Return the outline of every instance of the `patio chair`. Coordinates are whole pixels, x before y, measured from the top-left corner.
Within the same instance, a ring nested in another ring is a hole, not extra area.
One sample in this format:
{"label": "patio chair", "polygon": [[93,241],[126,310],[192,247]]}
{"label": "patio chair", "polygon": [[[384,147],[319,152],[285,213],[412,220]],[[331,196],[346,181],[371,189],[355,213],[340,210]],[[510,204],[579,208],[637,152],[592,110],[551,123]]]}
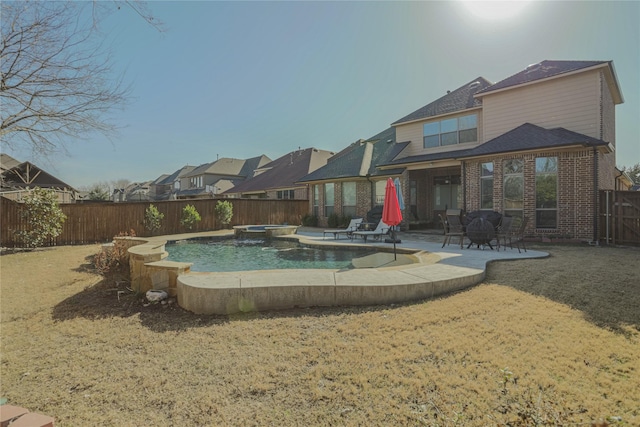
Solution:
{"label": "patio chair", "polygon": [[327,234],[333,234],[334,239],[338,239],[341,234],[345,235],[349,238],[351,238],[351,234],[358,229],[358,227],[363,220],[363,218],[354,218],[350,220],[349,225],[344,229],[328,229],[323,231],[323,240]]}
{"label": "patio chair", "polygon": [[377,225],[375,230],[371,231],[354,231],[352,234],[353,237],[358,237],[363,238],[365,243],[367,242],[367,238],[371,236],[378,240],[382,236],[388,234],[391,227],[380,220]]}
{"label": "patio chair", "polygon": [[528,217],[524,216],[521,221],[519,225],[515,227],[512,224],[512,230],[510,234],[509,238],[512,243],[515,243],[518,249],[521,254],[520,243],[526,253],[527,251],[524,241],[524,234],[526,226],[528,222]]}
{"label": "patio chair", "polygon": [[451,243],[451,237],[458,237],[460,242],[460,248],[463,249],[464,237],[465,233],[459,216],[455,215],[447,216],[447,221],[441,216],[443,215],[438,215],[442,223],[444,230],[445,236],[442,247],[446,245]]}
{"label": "patio chair", "polygon": [[507,240],[509,240],[509,245],[513,250],[513,246],[511,240],[512,227],[513,221],[513,217],[509,216],[503,216],[499,225],[496,229],[496,233],[497,247],[499,251],[502,239],[504,243],[504,249],[506,252]]}

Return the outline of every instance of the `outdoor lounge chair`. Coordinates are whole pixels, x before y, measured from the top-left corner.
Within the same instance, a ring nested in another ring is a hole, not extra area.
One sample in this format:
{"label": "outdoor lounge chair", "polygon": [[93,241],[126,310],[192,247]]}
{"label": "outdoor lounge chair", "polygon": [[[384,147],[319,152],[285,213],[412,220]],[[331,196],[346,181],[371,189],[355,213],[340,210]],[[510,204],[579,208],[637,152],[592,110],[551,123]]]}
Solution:
{"label": "outdoor lounge chair", "polygon": [[351,238],[351,234],[358,229],[358,227],[363,220],[363,218],[353,218],[350,222],[346,229],[329,229],[323,231],[323,240],[326,234],[333,234],[334,239],[338,239],[341,234],[345,235],[349,238]]}
{"label": "outdoor lounge chair", "polygon": [[363,238],[365,243],[367,242],[367,238],[371,236],[377,239],[384,235],[388,234],[391,227],[380,220],[375,230],[371,231],[356,231],[352,233],[352,237],[358,237]]}

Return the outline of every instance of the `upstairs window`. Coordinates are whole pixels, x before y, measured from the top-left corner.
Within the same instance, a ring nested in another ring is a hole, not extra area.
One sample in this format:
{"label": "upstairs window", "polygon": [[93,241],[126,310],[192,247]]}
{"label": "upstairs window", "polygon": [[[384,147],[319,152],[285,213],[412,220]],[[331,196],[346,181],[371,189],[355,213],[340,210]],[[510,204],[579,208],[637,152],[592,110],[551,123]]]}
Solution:
{"label": "upstairs window", "polygon": [[456,118],[447,119],[435,122],[426,123],[423,127],[423,144],[424,148],[431,148],[471,142],[477,141],[477,114],[472,114]]}

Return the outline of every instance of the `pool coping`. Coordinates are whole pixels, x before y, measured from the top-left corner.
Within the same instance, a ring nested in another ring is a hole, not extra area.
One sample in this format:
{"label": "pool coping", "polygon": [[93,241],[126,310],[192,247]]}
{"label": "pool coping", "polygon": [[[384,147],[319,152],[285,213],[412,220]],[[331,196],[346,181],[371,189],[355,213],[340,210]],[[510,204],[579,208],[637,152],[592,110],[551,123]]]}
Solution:
{"label": "pool coping", "polygon": [[[181,273],[175,273],[175,294],[181,307],[196,314],[225,315],[249,311],[278,310],[300,307],[390,304],[427,299],[469,288],[481,282],[485,276],[487,263],[494,261],[547,257],[547,252],[530,251],[519,253],[513,249],[505,251],[485,250],[475,248],[461,249],[457,246],[448,246],[442,249],[441,244],[404,236],[396,248],[401,257],[411,251],[421,257],[428,253],[438,256],[439,262],[421,262],[399,265],[391,260],[393,247],[383,241],[360,243],[346,239],[342,240],[324,239],[321,233],[302,233],[284,236],[277,238],[297,239],[304,244],[315,246],[335,246],[350,245],[372,247],[387,255],[389,262],[383,262],[377,267],[342,270],[274,270],[208,273],[191,272],[187,269]],[[149,239],[148,245],[163,249],[166,241],[210,237],[223,237],[232,235],[233,231],[222,232],[196,233],[185,235],[160,236]],[[142,248],[136,246],[134,251],[139,253]]]}

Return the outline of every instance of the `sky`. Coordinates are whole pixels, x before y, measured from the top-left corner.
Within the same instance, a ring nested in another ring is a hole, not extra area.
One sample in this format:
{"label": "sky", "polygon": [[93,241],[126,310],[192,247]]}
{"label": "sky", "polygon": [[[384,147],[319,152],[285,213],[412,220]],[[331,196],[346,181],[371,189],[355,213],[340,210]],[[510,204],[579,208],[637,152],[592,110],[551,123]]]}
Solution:
{"label": "sky", "polygon": [[131,103],[110,117],[122,128],[111,140],[96,134],[65,143],[67,152],[42,158],[25,149],[3,150],[19,160],[29,160],[75,188],[124,179],[134,182],[153,180],[187,165],[200,165],[221,157],[248,158],[264,154],[273,160],[299,148],[313,147],[337,152],[360,138],[368,138],[386,129],[393,122],[480,76],[495,83],[543,60],[612,60],[625,102],[616,107],[617,166],[622,167],[640,162],[640,2],[529,1],[522,4],[519,11],[503,16],[504,5],[493,11],[495,4],[473,4],[489,14],[476,13],[465,1],[429,2],[213,2],[147,2],[154,16],[165,24],[166,32],[158,31],[125,6],[111,14],[99,27],[113,53],[113,79],[122,76],[131,89]]}

